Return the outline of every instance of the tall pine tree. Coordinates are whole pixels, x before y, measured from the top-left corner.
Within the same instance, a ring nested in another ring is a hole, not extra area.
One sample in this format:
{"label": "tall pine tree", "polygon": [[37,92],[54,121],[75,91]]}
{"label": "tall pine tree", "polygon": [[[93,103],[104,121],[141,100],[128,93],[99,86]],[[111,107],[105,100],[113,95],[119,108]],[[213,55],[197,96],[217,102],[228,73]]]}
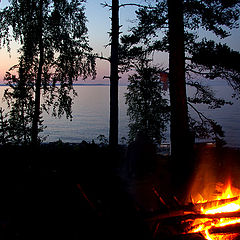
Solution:
{"label": "tall pine tree", "polygon": [[119,57],[118,53],[119,43],[119,1],[117,0],[112,0],[112,21],[111,42],[111,52],[110,63],[111,65],[110,70],[111,68],[110,77],[110,118],[109,139],[109,143],[111,147],[116,147],[118,144],[118,87],[119,77],[118,73]]}
{"label": "tall pine tree", "polygon": [[[188,115],[187,104],[187,100],[194,100],[186,97],[186,72],[190,76],[196,77],[197,74],[202,77],[211,78],[221,77],[227,80],[236,91],[239,91],[240,85],[239,65],[236,61],[240,55],[238,52],[232,50],[224,44],[218,43],[205,39],[201,40],[197,31],[200,29],[214,33],[218,38],[224,38],[231,34],[227,31],[239,26],[238,25],[240,2],[239,0],[228,1],[208,0],[201,1],[197,0],[178,0],[174,1],[170,0],[156,0],[156,4],[149,7],[143,7],[136,12],[140,23],[132,29],[132,34],[122,37],[122,48],[125,53],[126,61],[130,66],[132,61],[137,61],[138,55],[149,54],[156,51],[169,53],[169,71],[171,114],[171,156],[174,167],[177,171],[181,172],[182,177],[187,174],[183,173],[189,168],[188,150],[192,139],[189,130],[190,119]],[[188,82],[197,89],[197,97],[201,102],[219,107],[227,102],[221,101],[214,98],[209,92],[206,97],[200,98],[208,90],[200,84],[194,84],[194,80]],[[209,121],[210,125],[216,129],[220,129],[214,121]],[[221,135],[221,131],[214,136]],[[224,58],[229,60],[227,62]]]}

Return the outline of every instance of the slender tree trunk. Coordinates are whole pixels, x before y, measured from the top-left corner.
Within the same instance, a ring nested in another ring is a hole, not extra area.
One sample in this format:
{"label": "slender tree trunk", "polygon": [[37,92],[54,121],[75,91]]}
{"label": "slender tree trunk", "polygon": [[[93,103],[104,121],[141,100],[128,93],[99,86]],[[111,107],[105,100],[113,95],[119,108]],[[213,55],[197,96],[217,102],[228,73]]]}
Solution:
{"label": "slender tree trunk", "polygon": [[26,126],[25,121],[24,103],[21,103],[21,123],[22,121],[21,126],[22,124],[23,134],[24,142],[27,142]]}
{"label": "slender tree trunk", "polygon": [[32,125],[32,144],[35,145],[38,143],[38,127],[40,115],[40,109],[41,89],[42,76],[43,60],[43,55],[44,51],[43,42],[43,0],[40,0],[39,7],[39,17],[38,22],[39,20],[39,63],[37,77],[35,87],[35,96],[34,113]]}
{"label": "slender tree trunk", "polygon": [[168,0],[169,33],[169,71],[170,93],[171,115],[170,137],[171,139],[171,156],[173,175],[173,183],[177,188],[180,185],[185,184],[189,175],[190,161],[190,150],[189,140],[190,136],[189,131],[188,115],[186,91],[185,70],[185,60],[184,37],[183,7],[183,0]]}
{"label": "slender tree trunk", "polygon": [[118,83],[119,79],[118,72],[118,63],[119,61],[118,57],[119,35],[119,0],[112,0],[112,32],[111,53],[111,57],[110,61],[111,65],[110,74],[110,120],[109,139],[109,143],[111,147],[116,147],[118,144]]}

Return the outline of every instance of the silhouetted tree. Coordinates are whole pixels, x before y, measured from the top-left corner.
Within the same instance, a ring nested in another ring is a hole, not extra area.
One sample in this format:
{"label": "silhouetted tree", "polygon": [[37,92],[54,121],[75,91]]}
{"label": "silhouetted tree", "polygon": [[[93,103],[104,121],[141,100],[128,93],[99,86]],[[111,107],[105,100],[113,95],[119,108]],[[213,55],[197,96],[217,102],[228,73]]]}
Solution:
{"label": "silhouetted tree", "polygon": [[[188,72],[192,72],[193,74],[197,74],[205,78],[210,79],[214,79],[218,78],[225,79],[235,92],[235,96],[240,96],[240,53],[233,50],[225,44],[217,43],[211,40],[203,39],[201,42],[192,44],[191,55],[190,61],[187,65]],[[197,67],[201,65],[201,68]]]}
{"label": "silhouetted tree", "polygon": [[3,108],[0,108],[0,144],[4,144],[8,142],[9,134],[8,130],[9,128],[8,115],[9,114],[5,112]]}
{"label": "silhouetted tree", "polygon": [[[32,122],[31,131],[31,140],[35,145],[38,141],[38,134],[39,130],[40,116],[42,109],[49,111],[50,106],[53,106],[53,114],[59,117],[65,113],[67,117],[71,117],[71,113],[72,97],[70,93],[74,96],[73,81],[77,80],[81,76],[85,78],[90,75],[95,75],[95,60],[88,43],[86,21],[83,4],[86,0],[81,0],[77,1],[73,0],[69,1],[65,0],[53,1],[41,0],[37,1],[19,0],[9,1],[9,5],[0,11],[0,33],[1,45],[6,45],[10,51],[10,40],[20,41],[21,46],[20,51],[19,77],[15,77],[15,74],[7,73],[6,80],[18,81],[19,87],[24,81],[24,87],[30,88],[31,95],[33,106],[33,111],[31,117]],[[20,74],[22,68],[24,71],[24,78],[30,78],[26,82]],[[14,86],[11,90],[15,91]],[[11,96],[16,98],[16,95]],[[43,98],[41,102],[41,95]]]}
{"label": "silhouetted tree", "polygon": [[[31,84],[30,84],[33,80],[35,73],[31,75],[22,67],[20,62],[19,66],[15,66],[9,69],[13,71],[16,69],[18,72],[18,77],[13,75],[9,72],[6,73],[5,79],[10,87],[10,88],[6,89],[4,95],[4,99],[7,103],[10,110],[8,114],[8,126],[4,129],[8,132],[8,137],[6,138],[6,142],[17,143],[30,143],[31,141],[32,126],[32,122],[34,111],[34,101],[32,97],[34,93]],[[39,122],[38,131],[41,131],[43,129],[41,120],[39,117]]]}
{"label": "silhouetted tree", "polygon": [[190,156],[188,154],[193,146],[191,146],[189,128],[189,124],[187,102],[186,92],[185,69],[185,56],[184,33],[183,6],[183,0],[167,0],[168,8],[168,16],[169,38],[168,40],[169,44],[169,72],[170,94],[171,118],[170,132],[171,144],[171,158],[176,168],[179,168],[180,160],[186,162],[186,164],[183,164],[185,169],[189,164],[190,160]]}
{"label": "silhouetted tree", "polygon": [[[119,8],[129,6],[134,6],[141,7],[141,5],[132,3],[122,4],[119,3],[119,0],[112,0],[112,6],[106,3],[102,4],[105,7],[109,7],[112,13],[111,18],[111,34],[110,32],[111,42],[110,44],[111,48],[111,54],[110,58],[106,58],[102,56],[98,58],[106,60],[110,62],[110,116],[109,139],[109,143],[111,147],[116,147],[118,144],[118,107],[118,93],[119,73],[122,63],[121,59],[121,55],[119,51],[120,50],[119,39],[120,31],[119,33],[120,28],[119,23]],[[125,70],[120,71],[124,72]]]}
{"label": "silhouetted tree", "polygon": [[[169,13],[168,4],[171,8],[171,2],[165,1],[156,1],[156,5],[139,9],[137,13],[140,24],[132,29],[132,34],[122,37],[122,47],[124,55],[126,56],[125,61],[130,64],[138,59],[139,55],[148,53],[149,54],[154,51],[171,52],[173,45],[178,45],[179,53],[181,50],[181,62],[179,58],[177,62],[179,69],[181,64],[182,79],[184,76],[184,68],[187,74],[186,83],[197,88],[196,98],[206,92],[206,89],[202,88],[200,84],[192,84],[191,78],[197,79],[197,75],[213,79],[213,78],[220,77],[228,80],[229,84],[234,87],[235,90],[239,89],[239,66],[236,60],[239,58],[239,54],[223,44],[218,44],[205,39],[199,42],[199,37],[196,30],[200,28],[213,32],[219,37],[223,38],[231,34],[226,30],[237,27],[237,21],[239,17],[239,0],[229,2],[223,1],[202,1],[194,0],[192,1],[183,1],[183,11]],[[185,87],[183,83],[177,93],[171,94],[172,98],[177,94],[183,93],[182,100],[177,102],[177,104],[183,104],[186,108],[186,104],[184,98]],[[214,98],[210,100],[218,102],[214,105],[218,108],[227,102]],[[169,28],[171,24],[173,29],[172,34],[180,35],[173,40]],[[182,21],[176,20],[179,15],[184,19],[184,26],[178,26]],[[186,109],[182,116],[182,121],[186,122]],[[172,25],[170,19],[176,22]],[[209,99],[203,103],[209,104]],[[170,81],[170,93],[171,91],[171,79]],[[171,62],[175,59],[170,57]],[[178,70],[176,74],[181,74]],[[180,84],[178,81],[174,84]],[[185,82],[182,80],[180,82]]]}
{"label": "silhouetted tree", "polygon": [[108,58],[101,56],[97,56],[101,59],[106,60],[110,62],[110,110],[109,133],[109,145],[113,148],[115,148],[118,144],[118,110],[119,112],[118,105],[118,94],[119,72],[119,34],[120,36],[119,29],[120,29],[119,22],[119,10],[120,6],[119,4],[119,0],[112,0],[112,6],[107,3],[102,3],[103,8],[104,7],[108,7],[111,11],[111,30],[110,35],[111,41],[109,45],[111,46],[111,53],[109,58]]}
{"label": "silhouetted tree", "polygon": [[155,66],[150,66],[149,60],[141,59],[135,68],[137,72],[129,76],[129,84],[127,88],[128,92],[126,94],[126,102],[128,105],[127,115],[128,114],[130,118],[129,128],[130,126],[129,137],[129,142],[133,141],[137,135],[139,131],[145,134],[154,143],[160,144],[165,137],[170,111],[167,100],[164,96],[163,83],[160,76],[161,76],[162,70]]}
{"label": "silhouetted tree", "polygon": [[[137,12],[139,22],[138,26],[132,29],[132,34],[122,37],[123,49],[125,52],[127,62],[137,61],[138,57],[144,54],[149,54],[155,51],[169,52],[169,72],[170,92],[171,114],[171,157],[175,170],[183,175],[190,172],[189,169],[191,159],[188,154],[191,147],[191,134],[189,130],[189,123],[197,130],[203,131],[207,127],[211,127],[213,131],[219,132],[214,137],[221,137],[222,133],[221,128],[213,121],[207,118],[203,119],[202,115],[198,111],[198,114],[202,120],[201,129],[188,115],[187,100],[194,102],[193,98],[187,98],[186,93],[186,80],[185,75],[188,74],[190,85],[198,89],[195,97],[203,103],[214,105],[218,107],[223,105],[228,102],[214,98],[213,95],[199,84],[193,84],[194,81],[190,81],[191,77],[196,78],[197,74],[212,79],[218,77],[225,78],[236,89],[240,89],[239,72],[239,65],[233,62],[233,59],[238,59],[240,54],[223,45],[206,40],[200,41],[196,30],[200,28],[213,32],[217,37],[224,38],[230,34],[226,31],[237,26],[237,21],[239,18],[239,8],[240,4],[239,0],[227,1],[219,1],[217,0],[205,1],[194,0],[190,1],[176,0],[156,0],[155,6],[141,8]],[[198,97],[207,92],[208,94],[206,98]],[[224,61],[224,54],[231,63]],[[181,182],[179,177],[176,181]],[[208,136],[212,134],[210,130]]]}
{"label": "silhouetted tree", "polygon": [[112,17],[111,22],[112,20],[111,42],[111,54],[110,61],[111,67],[110,74],[110,119],[109,138],[109,142],[110,146],[114,147],[118,145],[118,85],[119,79],[118,70],[119,58],[118,54],[119,42],[119,1],[117,0],[112,0]]}

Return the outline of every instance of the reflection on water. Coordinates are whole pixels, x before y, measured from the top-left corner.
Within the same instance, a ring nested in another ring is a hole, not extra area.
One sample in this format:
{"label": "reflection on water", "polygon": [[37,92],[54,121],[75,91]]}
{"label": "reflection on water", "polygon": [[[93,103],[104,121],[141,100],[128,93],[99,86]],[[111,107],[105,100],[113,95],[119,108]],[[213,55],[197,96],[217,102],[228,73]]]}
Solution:
{"label": "reflection on water", "polygon": [[[43,134],[48,136],[46,141],[56,141],[60,139],[67,142],[81,142],[82,140],[91,141],[101,134],[108,136],[109,124],[109,86],[74,86],[79,96],[75,98],[73,108],[73,117],[72,121],[63,117],[59,119],[54,118],[44,113],[44,123],[47,127]],[[208,116],[219,122],[223,127],[226,137],[225,139],[229,146],[240,147],[240,129],[239,125],[240,119],[240,107],[239,100],[234,100],[234,104],[231,106],[227,105],[219,109],[207,109],[206,106],[199,106],[198,109],[203,111]],[[119,86],[119,140],[123,137],[127,138],[128,132],[128,125],[127,108],[125,101],[124,94],[127,90],[127,86]],[[228,99],[231,99],[232,90],[228,86],[221,85],[213,87],[219,95]],[[0,96],[2,99],[3,92],[6,87],[0,86]],[[2,107],[6,108],[6,103],[1,103]],[[168,138],[166,142],[170,142]]]}
{"label": "reflection on water", "polygon": [[[90,141],[97,138],[101,134],[108,136],[109,126],[109,86],[75,86],[78,96],[74,99],[73,112],[73,117],[72,121],[68,120],[63,117],[59,119],[52,118],[45,114],[44,117],[44,122],[47,127],[44,133],[48,135],[47,141],[55,141],[59,139],[69,142],[79,142],[83,140]],[[128,123],[126,114],[127,108],[125,103],[124,94],[126,91],[126,87],[121,86],[119,89],[119,140],[123,137],[127,137],[128,131]]]}

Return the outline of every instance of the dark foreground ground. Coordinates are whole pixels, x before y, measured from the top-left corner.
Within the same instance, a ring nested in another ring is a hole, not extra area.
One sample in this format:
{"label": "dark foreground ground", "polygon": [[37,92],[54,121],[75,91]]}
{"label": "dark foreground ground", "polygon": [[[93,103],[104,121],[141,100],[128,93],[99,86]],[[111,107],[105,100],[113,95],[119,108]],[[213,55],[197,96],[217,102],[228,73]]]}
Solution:
{"label": "dark foreground ground", "polygon": [[[116,151],[112,151],[108,148],[86,143],[74,145],[58,143],[43,145],[39,148],[8,146],[0,146],[1,161],[1,176],[5,176],[0,185],[0,239],[70,239],[148,239],[152,239],[152,230],[146,220],[147,215],[166,211],[153,192],[153,189],[157,189],[166,197],[170,191],[171,176],[168,157],[156,156],[155,160],[154,169],[137,178],[126,174],[126,149],[120,148]],[[215,177],[224,179],[228,174],[232,172],[235,186],[240,188],[240,151],[226,148],[218,149],[199,145],[195,150],[195,156],[196,166],[207,165],[205,169],[212,169],[217,173]],[[205,177],[204,171],[200,174],[196,167],[196,181],[202,182]],[[181,178],[181,172],[178,177]]]}

